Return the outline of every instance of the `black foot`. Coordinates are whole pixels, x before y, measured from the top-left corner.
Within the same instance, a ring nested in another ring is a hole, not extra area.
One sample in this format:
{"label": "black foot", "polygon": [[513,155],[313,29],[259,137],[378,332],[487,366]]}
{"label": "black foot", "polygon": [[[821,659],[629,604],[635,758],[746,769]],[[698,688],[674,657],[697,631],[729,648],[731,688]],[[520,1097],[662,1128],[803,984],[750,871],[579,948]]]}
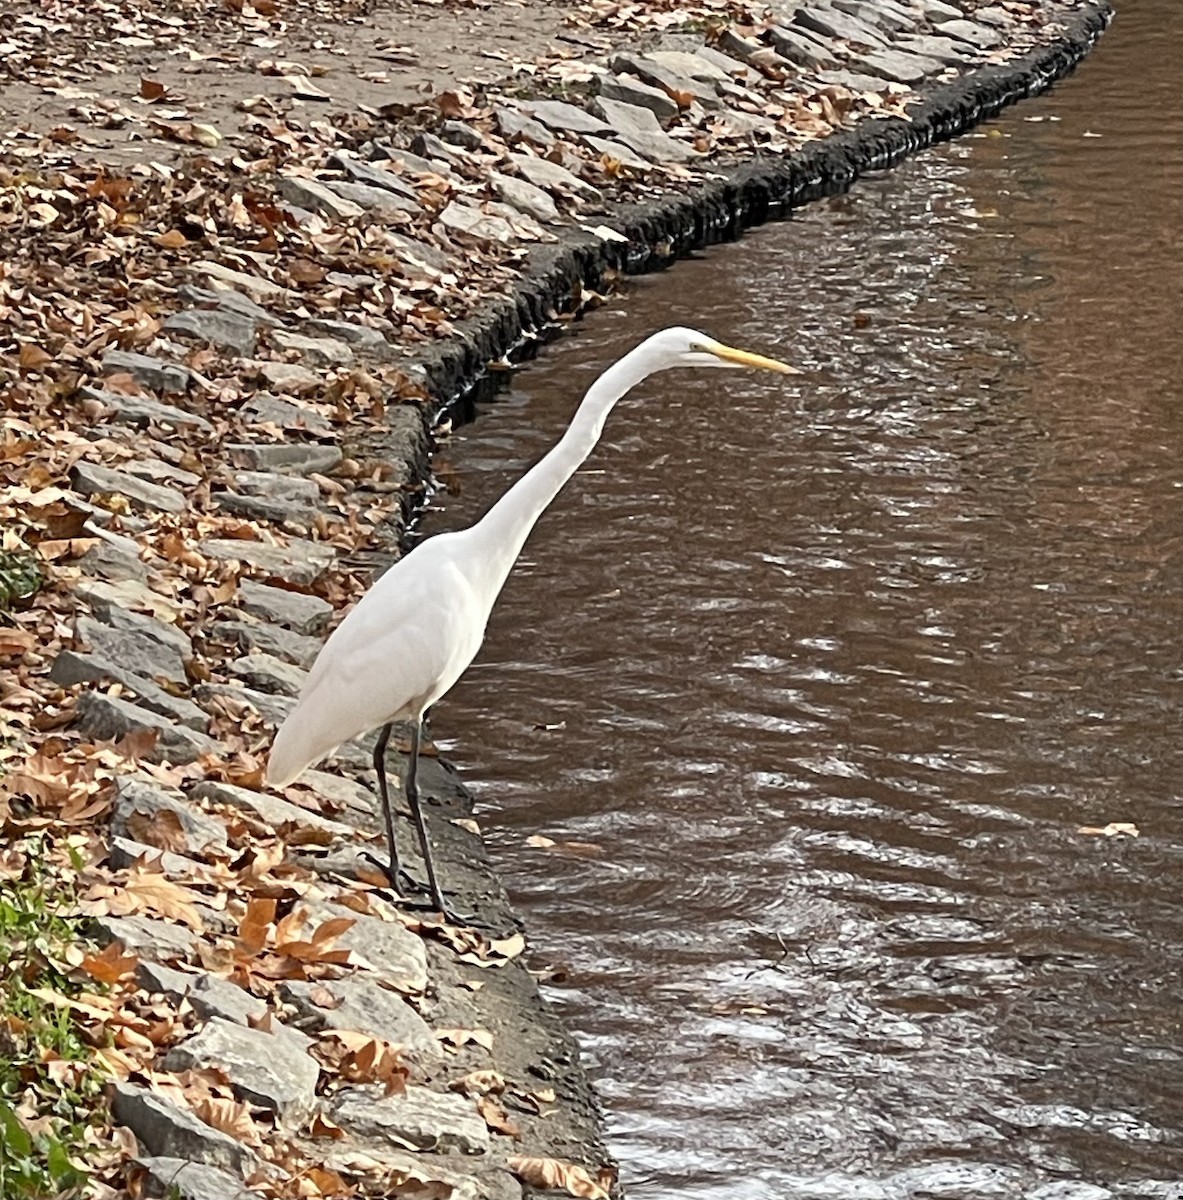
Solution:
{"label": "black foot", "polygon": [[404,880],[412,892],[425,893],[429,890],[425,884],[421,883],[400,866],[392,870],[391,865],[382,861],[368,851],[362,851],[360,856],[378,869],[386,877],[390,889],[401,902],[414,903],[403,890],[401,885]]}

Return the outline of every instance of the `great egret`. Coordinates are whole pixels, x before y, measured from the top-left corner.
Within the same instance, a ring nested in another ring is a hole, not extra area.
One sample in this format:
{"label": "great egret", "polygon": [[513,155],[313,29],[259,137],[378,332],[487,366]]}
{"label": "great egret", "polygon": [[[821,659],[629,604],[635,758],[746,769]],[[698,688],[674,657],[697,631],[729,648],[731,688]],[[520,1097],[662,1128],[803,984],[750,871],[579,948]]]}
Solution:
{"label": "great egret", "polygon": [[401,871],[385,768],[385,754],[394,721],[410,722],[412,738],[404,788],[421,846],[432,904],[446,915],[416,781],[424,712],[449,691],[472,661],[481,644],[492,607],[533,526],[569,478],[595,447],[609,412],[622,396],[652,373],[675,367],[751,367],[797,375],[795,367],[726,346],[695,330],[674,327],[654,334],[605,371],[590,387],[560,441],[471,527],[427,539],[384,573],[330,636],[314,664],[297,703],[274,738],[266,773],[267,783],[280,789],[346,741],[379,728],[373,756],[390,858],[386,873],[396,894]]}

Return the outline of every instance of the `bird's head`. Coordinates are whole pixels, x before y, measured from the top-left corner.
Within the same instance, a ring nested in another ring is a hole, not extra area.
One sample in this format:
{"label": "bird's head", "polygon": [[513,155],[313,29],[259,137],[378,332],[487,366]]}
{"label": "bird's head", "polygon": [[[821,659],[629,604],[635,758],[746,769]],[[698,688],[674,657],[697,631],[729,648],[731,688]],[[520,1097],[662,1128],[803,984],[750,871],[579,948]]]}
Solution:
{"label": "bird's head", "polygon": [[695,367],[752,368],[772,371],[783,374],[801,374],[796,368],[773,359],[728,346],[698,331],[682,327],[673,327],[661,331],[649,339],[648,345],[666,360],[663,365],[668,367],[683,366]]}

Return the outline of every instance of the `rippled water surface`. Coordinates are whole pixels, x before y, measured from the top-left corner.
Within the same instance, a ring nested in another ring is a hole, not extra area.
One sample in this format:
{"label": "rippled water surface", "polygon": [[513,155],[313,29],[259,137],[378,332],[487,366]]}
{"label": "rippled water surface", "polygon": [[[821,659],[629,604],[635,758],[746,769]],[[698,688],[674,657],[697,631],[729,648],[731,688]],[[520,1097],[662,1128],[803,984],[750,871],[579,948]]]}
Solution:
{"label": "rippled water surface", "polygon": [[[497,609],[480,661],[434,715],[435,732],[477,793],[483,820],[543,958],[567,965],[554,996],[581,1037],[610,1116],[612,1140],[633,1199],[1028,1197],[1050,1200],[1183,1196],[1183,649],[1183,360],[1179,331],[1183,254],[1183,15],[1176,0],[1127,0],[1095,54],[1073,78],[986,129],[661,277],[639,281],[534,363],[446,452],[463,490],[429,518],[428,531],[469,521],[552,442],[592,377],[652,328],[683,322],[809,368],[801,382],[729,372],[663,375],[621,402],[599,449],[540,524]],[[1137,839],[1081,833],[1116,821],[1137,826]]]}

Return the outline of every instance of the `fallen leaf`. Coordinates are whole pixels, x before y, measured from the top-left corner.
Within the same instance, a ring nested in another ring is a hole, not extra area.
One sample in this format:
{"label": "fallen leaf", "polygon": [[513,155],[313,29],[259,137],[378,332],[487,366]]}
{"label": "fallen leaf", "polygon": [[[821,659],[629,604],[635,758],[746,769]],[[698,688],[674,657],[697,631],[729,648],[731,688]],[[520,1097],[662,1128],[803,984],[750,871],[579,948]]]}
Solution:
{"label": "fallen leaf", "polygon": [[530,1186],[546,1189],[562,1189],[581,1200],[610,1200],[609,1192],[596,1182],[585,1167],[555,1159],[511,1156],[507,1160],[508,1169]]}

